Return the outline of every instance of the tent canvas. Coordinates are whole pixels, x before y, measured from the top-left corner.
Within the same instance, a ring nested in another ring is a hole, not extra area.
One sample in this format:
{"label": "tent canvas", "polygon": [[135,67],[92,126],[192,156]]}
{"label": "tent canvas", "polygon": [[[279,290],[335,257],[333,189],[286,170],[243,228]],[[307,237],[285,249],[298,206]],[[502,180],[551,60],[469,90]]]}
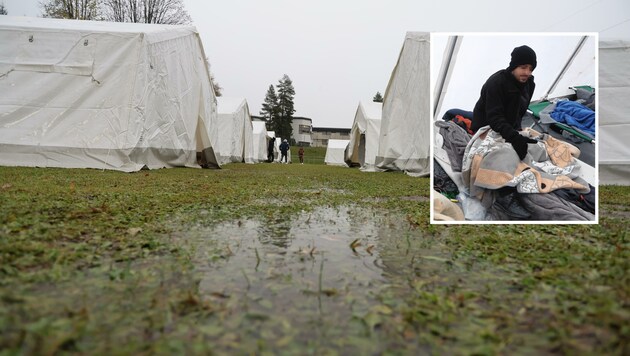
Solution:
{"label": "tent canvas", "polygon": [[253,152],[253,129],[247,101],[243,98],[217,97],[218,123],[218,133],[219,137],[215,151],[218,160],[220,164],[236,162],[254,163]]}
{"label": "tent canvas", "polygon": [[202,45],[198,33],[194,27],[0,16],[0,165],[109,169],[124,171],[136,171],[146,167],[151,169],[176,166],[199,167],[198,162],[218,166],[213,148],[217,135],[217,119],[216,102]]}
{"label": "tent canvas", "polygon": [[359,102],[351,130],[350,135],[350,141],[344,154],[347,165],[352,166],[359,166],[361,170],[370,172],[379,171],[375,164],[378,150],[380,128],[381,124],[382,104],[375,102]]}
{"label": "tent canvas", "polygon": [[630,121],[627,114],[630,113],[630,38],[624,39],[608,39],[599,41],[599,124],[598,131],[600,139],[598,140],[599,150],[599,180],[600,184],[630,185],[630,146],[627,141],[630,136]]}
{"label": "tent canvas", "polygon": [[328,165],[332,165],[347,166],[344,157],[345,151],[350,141],[345,139],[329,139],[328,142],[324,162]]}
{"label": "tent canvas", "polygon": [[408,32],[406,36],[396,65],[392,73],[384,95],[378,151],[376,159],[376,166],[381,169],[403,171],[412,176],[428,176],[430,168],[430,134],[429,130],[430,122],[430,67],[429,63],[430,55],[430,33]]}
{"label": "tent canvas", "polygon": [[255,163],[258,163],[267,161],[267,155],[268,135],[265,122],[261,121],[252,121],[252,128],[253,136],[252,140],[253,152],[253,159]]}

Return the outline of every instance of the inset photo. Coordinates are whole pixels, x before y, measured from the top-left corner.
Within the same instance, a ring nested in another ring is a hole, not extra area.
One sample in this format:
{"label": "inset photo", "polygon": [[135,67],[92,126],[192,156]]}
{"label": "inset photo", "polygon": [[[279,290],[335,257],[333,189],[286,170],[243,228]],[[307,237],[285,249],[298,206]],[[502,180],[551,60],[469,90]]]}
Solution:
{"label": "inset photo", "polygon": [[432,112],[431,223],[597,223],[597,131],[598,39],[596,33],[431,33],[431,108]]}

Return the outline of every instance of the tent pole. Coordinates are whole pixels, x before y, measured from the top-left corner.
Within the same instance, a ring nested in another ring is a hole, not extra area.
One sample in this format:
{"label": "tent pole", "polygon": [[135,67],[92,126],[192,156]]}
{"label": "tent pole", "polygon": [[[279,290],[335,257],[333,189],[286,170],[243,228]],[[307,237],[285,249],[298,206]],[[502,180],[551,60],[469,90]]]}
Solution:
{"label": "tent pole", "polygon": [[568,59],[561,71],[554,81],[550,87],[543,96],[540,101],[544,101],[548,100],[549,95],[556,87],[566,72],[577,55],[583,47],[587,40],[589,36],[583,36],[578,43],[576,47],[571,55]]}
{"label": "tent pole", "polygon": [[434,115],[438,114],[441,107],[448,81],[449,81],[452,74],[456,59],[462,40],[461,36],[450,36],[446,46],[445,53],[438,76],[434,93]]}

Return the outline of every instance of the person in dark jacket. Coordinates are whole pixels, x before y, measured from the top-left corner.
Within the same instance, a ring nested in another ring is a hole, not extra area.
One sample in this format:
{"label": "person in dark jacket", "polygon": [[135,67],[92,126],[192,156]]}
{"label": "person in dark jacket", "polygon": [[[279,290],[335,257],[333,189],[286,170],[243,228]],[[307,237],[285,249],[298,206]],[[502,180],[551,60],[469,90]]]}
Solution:
{"label": "person in dark jacket", "polygon": [[271,163],[274,161],[274,157],[275,141],[275,136],[268,141],[268,162]]}
{"label": "person in dark jacket", "polygon": [[511,54],[511,60],[508,67],[497,72],[490,76],[482,87],[480,97],[473,110],[472,129],[475,133],[482,126],[490,125],[491,129],[499,133],[505,140],[511,144],[521,160],[526,157],[528,144],[538,142],[519,134],[522,118],[528,107],[535,88],[534,78],[531,74],[537,65],[536,54],[530,47],[525,45],[514,48]]}
{"label": "person in dark jacket", "polygon": [[281,152],[281,156],[280,161],[281,163],[284,159],[284,164],[288,163],[287,158],[287,154],[289,150],[289,144],[287,140],[288,139],[284,139],[282,143],[280,144],[279,148]]}
{"label": "person in dark jacket", "polygon": [[[505,140],[511,144],[520,159],[523,160],[527,154],[529,144],[538,142],[520,134],[522,119],[528,107],[535,88],[534,78],[532,74],[537,65],[536,52],[531,48],[525,45],[514,48],[511,54],[511,60],[508,67],[497,72],[490,76],[482,87],[480,96],[474,108],[471,128],[474,133],[482,127],[489,125],[491,129],[499,133]],[[515,188],[507,187],[498,190],[493,206],[511,219],[524,220],[530,218],[531,214],[522,204]]]}

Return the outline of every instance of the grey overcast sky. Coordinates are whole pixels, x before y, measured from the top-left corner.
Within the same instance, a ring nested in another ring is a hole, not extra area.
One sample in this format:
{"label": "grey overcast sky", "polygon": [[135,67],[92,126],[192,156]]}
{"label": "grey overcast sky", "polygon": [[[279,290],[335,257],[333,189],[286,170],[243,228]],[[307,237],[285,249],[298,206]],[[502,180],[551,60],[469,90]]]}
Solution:
{"label": "grey overcast sky", "polygon": [[[215,78],[223,88],[224,97],[246,97],[252,115],[258,115],[267,89],[271,84],[275,85],[285,73],[294,81],[296,115],[312,118],[314,127],[351,127],[359,101],[370,101],[377,91],[384,93],[407,31],[460,32],[599,32],[600,38],[630,38],[630,0],[530,0],[517,2],[494,0],[451,0],[433,1],[411,0],[228,0],[183,0],[185,6],[199,32]],[[0,0],[12,16],[42,16],[38,0]]]}

